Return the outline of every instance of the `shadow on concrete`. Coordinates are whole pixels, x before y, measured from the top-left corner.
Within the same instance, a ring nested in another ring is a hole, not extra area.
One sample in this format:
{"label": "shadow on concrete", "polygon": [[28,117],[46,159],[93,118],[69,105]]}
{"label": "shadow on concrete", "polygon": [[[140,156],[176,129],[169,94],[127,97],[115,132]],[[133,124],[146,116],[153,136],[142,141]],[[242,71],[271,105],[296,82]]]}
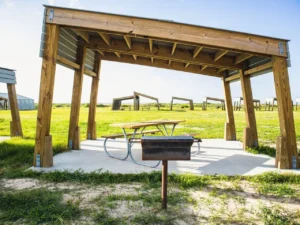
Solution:
{"label": "shadow on concrete", "polygon": [[257,167],[270,167],[267,165],[262,165],[269,160],[269,158],[253,156],[237,154],[235,154],[235,155],[227,157],[223,159],[217,161],[213,161],[209,164],[202,167],[198,167],[198,171],[205,174],[222,174],[231,175],[240,174],[244,174],[256,168]]}
{"label": "shadow on concrete", "polygon": [[224,150],[234,150],[232,151],[236,150],[243,151],[243,148],[235,148],[229,147],[231,148],[219,147],[218,146],[214,147],[208,146],[200,145],[200,148],[211,149],[216,149],[221,150],[219,149]]}

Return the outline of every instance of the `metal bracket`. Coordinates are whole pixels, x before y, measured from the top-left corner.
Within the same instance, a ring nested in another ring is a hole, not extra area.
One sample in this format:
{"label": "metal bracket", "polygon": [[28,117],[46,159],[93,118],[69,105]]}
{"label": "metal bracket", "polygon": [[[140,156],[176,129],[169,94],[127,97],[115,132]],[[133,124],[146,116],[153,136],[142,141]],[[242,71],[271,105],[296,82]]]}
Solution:
{"label": "metal bracket", "polygon": [[49,14],[49,18],[48,16],[49,21],[53,21],[54,13],[54,9],[50,9]]}
{"label": "metal bracket", "polygon": [[73,144],[72,146],[72,140],[69,140],[69,149],[72,149]]}
{"label": "metal bracket", "polygon": [[279,48],[279,52],[280,54],[284,54],[284,47],[282,42],[279,42],[278,44]]}
{"label": "metal bracket", "polygon": [[232,140],[236,140],[236,135],[234,133],[232,136]]}

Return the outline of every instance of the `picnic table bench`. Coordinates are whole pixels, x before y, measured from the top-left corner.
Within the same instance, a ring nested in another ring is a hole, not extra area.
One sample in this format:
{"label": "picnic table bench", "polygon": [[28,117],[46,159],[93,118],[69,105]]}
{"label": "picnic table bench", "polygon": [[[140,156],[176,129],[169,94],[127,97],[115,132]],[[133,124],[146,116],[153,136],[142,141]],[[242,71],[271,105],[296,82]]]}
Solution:
{"label": "picnic table bench", "polygon": [[[114,158],[121,160],[126,160],[129,155],[131,159],[134,163],[154,168],[158,166],[160,164],[160,160],[157,164],[153,165],[150,165],[138,162],[133,158],[132,154],[131,149],[134,143],[140,142],[140,139],[135,136],[140,135],[144,136],[146,134],[151,134],[160,133],[165,136],[172,136],[175,128],[178,123],[183,122],[185,121],[183,120],[154,120],[152,121],[136,122],[116,124],[113,124],[110,126],[119,127],[122,129],[122,134],[116,134],[104,135],[100,137],[105,138],[104,143],[104,149],[108,156]],[[127,153],[125,157],[120,157],[111,155],[108,151],[107,148],[107,141],[110,139],[122,138],[120,137],[124,137],[127,145]],[[201,139],[194,138],[196,143],[197,141],[198,143],[198,149],[196,153],[195,154],[199,153]],[[172,128],[170,134],[168,131],[166,127],[166,125],[172,125]],[[152,130],[145,130],[145,128],[149,127],[154,126],[158,129]],[[131,129],[134,131],[132,132],[127,132],[126,129]],[[162,130],[160,127],[161,125],[163,128]]]}

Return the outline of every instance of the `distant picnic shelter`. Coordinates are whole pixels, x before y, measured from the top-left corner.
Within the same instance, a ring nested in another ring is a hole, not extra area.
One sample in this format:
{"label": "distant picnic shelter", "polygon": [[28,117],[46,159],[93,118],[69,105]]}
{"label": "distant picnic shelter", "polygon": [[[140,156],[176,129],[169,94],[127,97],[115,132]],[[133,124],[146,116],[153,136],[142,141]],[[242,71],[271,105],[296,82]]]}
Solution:
{"label": "distant picnic shelter", "polygon": [[92,76],[92,80],[87,131],[87,139],[96,139],[96,106],[100,75],[101,62],[105,60],[109,61],[154,67],[210,76],[221,80],[224,88],[224,96],[226,108],[225,140],[235,140],[236,134],[230,87],[230,82],[240,80],[243,95],[246,125],[244,131],[243,142],[245,147],[253,147],[258,146],[258,136],[251,84],[251,77],[264,74],[273,71],[278,107],[280,126],[280,135],[277,139],[277,156],[276,167],[281,168],[292,168],[292,161],[298,160],[293,111],[288,72],[289,58],[288,40],[284,39],[207,27],[180,23],[172,21],[137,17],[50,6],[45,5],[44,24],[42,34],[41,50],[40,54],[43,59],[42,65],[40,93],[38,109],[36,135],[35,156],[40,153],[41,167],[49,167],[53,165],[52,141],[50,130],[52,105],[56,63],[75,70],[68,140],[68,144],[71,149],[79,149],[80,143],[79,113],[80,109],[83,75]]}
{"label": "distant picnic shelter", "polygon": [[16,77],[15,70],[6,68],[0,67],[0,83],[5,83],[8,91],[7,96],[0,96],[0,100],[3,101],[3,108],[6,109],[8,108],[8,100],[9,102],[9,109],[10,107],[12,121],[10,123],[10,137],[14,137],[18,136],[23,137],[23,133],[21,123],[19,109],[17,98],[16,87],[15,87],[17,82]]}

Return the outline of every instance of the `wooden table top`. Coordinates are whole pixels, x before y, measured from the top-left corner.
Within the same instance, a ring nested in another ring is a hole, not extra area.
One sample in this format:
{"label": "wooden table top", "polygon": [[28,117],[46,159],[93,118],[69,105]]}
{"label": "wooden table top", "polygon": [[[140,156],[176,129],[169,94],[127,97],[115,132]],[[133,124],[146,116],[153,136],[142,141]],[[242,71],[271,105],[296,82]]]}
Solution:
{"label": "wooden table top", "polygon": [[152,121],[134,122],[126,123],[112,124],[111,126],[119,127],[124,128],[131,129],[135,129],[144,127],[153,126],[162,125],[173,124],[177,124],[181,122],[185,122],[185,120],[154,120]]}

